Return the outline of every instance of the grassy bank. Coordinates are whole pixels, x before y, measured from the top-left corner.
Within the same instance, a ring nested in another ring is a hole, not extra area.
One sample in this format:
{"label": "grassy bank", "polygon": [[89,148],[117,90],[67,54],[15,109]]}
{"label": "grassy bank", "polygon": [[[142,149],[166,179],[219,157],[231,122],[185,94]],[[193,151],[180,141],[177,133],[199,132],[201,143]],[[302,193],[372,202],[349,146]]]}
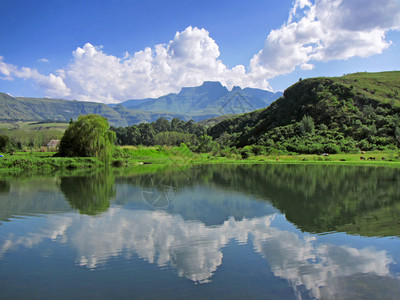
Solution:
{"label": "grassy bank", "polygon": [[301,155],[251,155],[245,159],[239,154],[231,153],[223,156],[219,155],[215,156],[207,153],[194,153],[185,146],[177,147],[130,147],[126,147],[120,148],[120,158],[118,158],[122,165],[147,164],[154,164],[169,165],[174,164],[178,165],[187,164],[328,164],[371,166],[385,166],[400,167],[399,153],[391,151],[386,151],[368,152],[361,154],[335,154],[326,156],[309,154]]}
{"label": "grassy bank", "polygon": [[[395,152],[369,152],[361,154],[336,154],[327,156],[319,155],[252,155],[243,160],[241,155],[232,153],[225,156],[215,156],[205,153],[193,153],[187,146],[183,145],[179,147],[168,147],[164,146],[148,147],[124,147],[118,148],[114,156],[113,166],[137,166],[149,164],[167,167],[173,165],[181,166],[185,165],[208,164],[323,164],[373,166],[396,167],[400,167],[400,163],[399,154]],[[64,170],[80,170],[104,167],[104,164],[95,158],[73,158],[53,157],[54,152],[18,152],[13,155],[6,155],[4,158],[0,158],[0,172],[20,172],[29,170],[35,172],[39,172],[43,173]]]}
{"label": "grassy bank", "polygon": [[2,173],[19,172],[32,171],[40,173],[47,173],[60,170],[70,170],[98,168],[105,165],[95,158],[75,158],[53,157],[54,153],[48,152],[34,152],[28,153],[22,152],[18,152],[13,155],[6,155],[2,158],[0,158],[0,172]]}

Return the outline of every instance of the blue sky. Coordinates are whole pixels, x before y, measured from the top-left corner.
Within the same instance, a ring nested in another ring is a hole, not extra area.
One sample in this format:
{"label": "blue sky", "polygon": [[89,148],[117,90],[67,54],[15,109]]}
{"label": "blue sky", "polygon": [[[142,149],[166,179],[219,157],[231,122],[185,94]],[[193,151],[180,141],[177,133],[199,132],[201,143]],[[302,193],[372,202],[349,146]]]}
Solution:
{"label": "blue sky", "polygon": [[299,79],[320,76],[336,76],[359,71],[375,71],[400,70],[400,0],[293,0],[211,1],[121,1],[1,0],[0,5],[0,91],[19,96],[53,97],[113,103],[125,100],[159,96],[172,92],[178,92],[182,86],[196,86],[207,80],[218,80],[230,88],[235,85],[277,90],[283,90]]}

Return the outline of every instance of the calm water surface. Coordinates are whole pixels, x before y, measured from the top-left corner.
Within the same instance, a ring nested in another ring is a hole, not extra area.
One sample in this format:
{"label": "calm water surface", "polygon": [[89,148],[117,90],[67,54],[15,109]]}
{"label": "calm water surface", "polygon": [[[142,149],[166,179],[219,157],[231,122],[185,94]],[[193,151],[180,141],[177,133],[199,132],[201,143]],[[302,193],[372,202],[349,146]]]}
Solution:
{"label": "calm water surface", "polygon": [[123,169],[78,176],[10,177],[0,179],[0,299],[244,299],[400,299],[400,169],[332,166],[285,166],[281,165],[231,166],[224,165],[162,170],[149,166],[128,170]]}

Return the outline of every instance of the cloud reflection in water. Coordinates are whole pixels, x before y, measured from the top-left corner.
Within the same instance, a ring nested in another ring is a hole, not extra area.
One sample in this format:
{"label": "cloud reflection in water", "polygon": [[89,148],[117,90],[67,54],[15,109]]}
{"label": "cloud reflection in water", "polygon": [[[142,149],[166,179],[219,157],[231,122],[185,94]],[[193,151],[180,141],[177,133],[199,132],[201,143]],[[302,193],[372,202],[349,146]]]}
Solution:
{"label": "cloud reflection in water", "polygon": [[358,249],[346,246],[319,243],[317,236],[302,235],[276,228],[271,225],[275,215],[239,220],[232,218],[217,226],[206,226],[203,222],[186,220],[179,215],[174,215],[161,211],[130,210],[119,207],[113,207],[100,216],[94,217],[71,214],[50,215],[46,219],[46,224],[34,233],[28,233],[23,236],[9,236],[0,247],[0,258],[8,251],[14,250],[20,246],[33,248],[45,239],[50,239],[55,242],[69,244],[77,253],[77,264],[91,269],[107,263],[113,257],[124,255],[130,256],[135,255],[148,262],[156,264],[160,267],[170,266],[177,269],[179,275],[199,283],[209,282],[213,274],[222,263],[223,255],[222,249],[232,240],[242,243],[252,243],[256,252],[266,259],[274,275],[287,280],[294,288],[303,287],[314,297],[321,298],[321,289],[327,289],[335,278],[372,273],[379,276],[390,276],[389,266],[393,261],[387,252],[370,248]]}

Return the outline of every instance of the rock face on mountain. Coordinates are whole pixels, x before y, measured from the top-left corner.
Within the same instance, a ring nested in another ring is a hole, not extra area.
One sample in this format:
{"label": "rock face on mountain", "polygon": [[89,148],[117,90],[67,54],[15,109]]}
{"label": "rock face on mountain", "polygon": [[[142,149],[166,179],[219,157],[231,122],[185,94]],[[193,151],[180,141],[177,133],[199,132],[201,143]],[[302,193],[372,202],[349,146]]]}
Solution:
{"label": "rock face on mountain", "polygon": [[235,113],[243,113],[268,106],[274,100],[280,97],[283,93],[274,93],[257,89],[236,87],[231,91],[217,82],[205,82],[200,87],[184,87],[179,93],[166,95],[158,98],[152,98],[127,101],[117,105],[107,105],[94,102],[72,101],[59,99],[15,97],[0,92],[0,121],[37,121],[52,120],[68,122],[71,118],[75,119],[82,114],[97,114],[107,117],[113,126],[126,126],[143,122],[152,122],[161,117],[171,119],[175,117],[187,121],[191,119],[199,121],[218,116]]}
{"label": "rock face on mountain", "polygon": [[226,114],[243,113],[266,107],[272,102],[282,96],[281,92],[274,93],[264,90],[249,88],[242,89],[239,87],[235,87],[230,91],[218,82],[205,82],[200,87],[190,87],[184,88],[177,94],[172,93],[158,98],[151,99],[131,100],[121,103],[124,107],[131,109],[154,112],[159,111],[170,112],[188,115],[198,119],[203,115],[207,115],[207,117],[212,117]]}

